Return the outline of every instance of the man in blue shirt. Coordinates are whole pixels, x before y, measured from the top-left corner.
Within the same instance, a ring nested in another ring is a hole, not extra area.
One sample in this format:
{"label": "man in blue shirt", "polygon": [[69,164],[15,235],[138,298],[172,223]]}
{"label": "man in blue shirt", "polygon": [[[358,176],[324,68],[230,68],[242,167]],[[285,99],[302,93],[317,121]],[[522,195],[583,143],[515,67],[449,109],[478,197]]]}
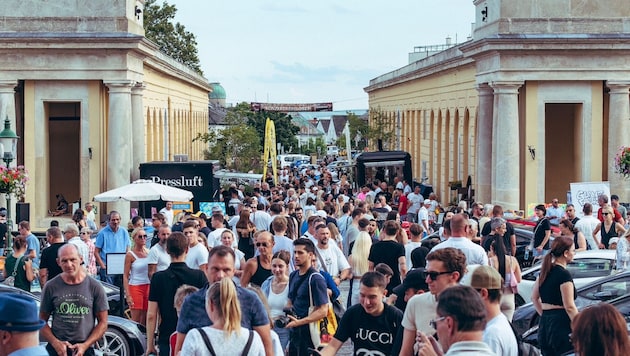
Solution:
{"label": "man in blue shirt", "polygon": [[[114,275],[107,275],[106,256],[109,253],[126,253],[130,246],[130,239],[128,231],[125,229],[120,227],[121,219],[120,213],[116,211],[110,211],[108,225],[99,232],[96,238],[94,254],[97,266],[99,269],[99,275],[101,280],[114,285]],[[120,276],[117,277],[117,282],[121,282]],[[122,287],[122,283],[115,283],[120,287]]]}
{"label": "man in blue shirt", "polygon": [[[327,316],[329,298],[328,298],[325,279],[312,266],[312,262],[315,257],[315,246],[310,239],[302,238],[293,241],[294,249],[294,262],[296,270],[290,274],[289,281],[289,287],[287,308],[292,306],[295,316],[288,316],[292,320],[285,327],[291,329],[289,348],[288,355],[310,355],[309,349],[314,347],[310,336],[309,323],[317,321]],[[312,298],[314,309],[309,313]]]}
{"label": "man in blue shirt", "polygon": [[21,221],[18,226],[19,231],[20,235],[26,238],[27,246],[26,256],[31,258],[33,260],[33,264],[38,267],[40,263],[40,253],[41,255],[40,247],[40,243],[37,237],[31,232],[30,227],[30,223],[27,221]]}
{"label": "man in blue shirt", "polygon": [[[241,327],[256,331],[261,338],[267,355],[273,355],[273,349],[270,331],[270,320],[267,311],[262,302],[255,293],[237,285],[236,287],[241,309]],[[175,348],[175,355],[181,350],[186,333],[192,329],[212,325],[206,310],[206,295],[209,285],[186,297],[182,306],[177,324],[177,342]],[[233,278],[235,269],[235,255],[233,250],[229,247],[221,245],[213,248],[210,252],[206,271],[206,275],[210,284],[217,282],[224,278]]]}

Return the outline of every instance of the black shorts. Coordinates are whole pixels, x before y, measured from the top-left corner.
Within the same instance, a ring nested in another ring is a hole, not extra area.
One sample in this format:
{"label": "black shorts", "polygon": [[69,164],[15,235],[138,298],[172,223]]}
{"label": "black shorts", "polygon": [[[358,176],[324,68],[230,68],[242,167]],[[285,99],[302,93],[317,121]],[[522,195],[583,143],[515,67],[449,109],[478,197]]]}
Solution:
{"label": "black shorts", "polygon": [[538,334],[538,341],[543,356],[550,355],[560,355],[572,350],[573,348],[570,338],[571,328],[571,322],[569,317],[564,309],[556,309],[554,310],[544,310],[540,320]]}

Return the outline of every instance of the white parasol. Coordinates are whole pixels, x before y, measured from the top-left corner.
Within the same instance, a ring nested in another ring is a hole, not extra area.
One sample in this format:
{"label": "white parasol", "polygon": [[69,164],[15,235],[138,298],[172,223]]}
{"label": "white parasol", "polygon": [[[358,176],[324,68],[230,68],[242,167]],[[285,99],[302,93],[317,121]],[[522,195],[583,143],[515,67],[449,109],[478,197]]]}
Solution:
{"label": "white parasol", "polygon": [[150,201],[154,200],[175,201],[189,201],[193,198],[193,194],[189,191],[161,184],[148,180],[139,179],[130,184],[125,185],[99,194],[94,197],[94,201],[99,202],[113,202],[121,200],[132,201]]}

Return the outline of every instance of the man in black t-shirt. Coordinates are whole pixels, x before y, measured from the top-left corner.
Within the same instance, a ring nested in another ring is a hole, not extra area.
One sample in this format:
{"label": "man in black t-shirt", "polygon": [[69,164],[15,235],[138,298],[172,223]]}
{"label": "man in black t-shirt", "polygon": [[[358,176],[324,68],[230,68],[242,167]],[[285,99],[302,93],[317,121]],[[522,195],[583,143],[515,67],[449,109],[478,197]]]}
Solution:
{"label": "man in black t-shirt", "polygon": [[362,277],[360,283],[360,304],[354,305],[348,309],[342,318],[334,337],[326,348],[321,351],[321,355],[334,355],[349,337],[353,342],[355,355],[363,354],[376,355],[390,355],[396,334],[401,322],[403,313],[398,309],[382,302],[385,295],[386,280],[384,276],[377,272],[367,272]]}
{"label": "man in black t-shirt", "polygon": [[63,272],[60,266],[57,262],[58,250],[65,244],[61,230],[57,227],[52,227],[47,230],[46,235],[47,240],[49,241],[51,245],[42,250],[39,269],[40,284],[42,287],[50,280]]}
{"label": "man in black t-shirt", "polygon": [[370,269],[371,271],[379,263],[384,263],[388,265],[394,273],[387,287],[388,293],[390,295],[395,287],[401,284],[401,275],[403,279],[406,274],[407,270],[404,246],[396,241],[396,236],[401,226],[396,221],[386,221],[379,237],[380,241],[376,242],[371,246],[368,258]]}
{"label": "man in black t-shirt", "polygon": [[[515,256],[516,252],[516,238],[513,225],[506,221],[506,230],[503,236],[506,248],[507,251],[511,253],[512,256]],[[492,212],[492,218],[503,218],[503,208],[499,205],[494,205]],[[481,236],[486,236],[490,234],[492,230],[490,224],[486,223],[481,231]]]}

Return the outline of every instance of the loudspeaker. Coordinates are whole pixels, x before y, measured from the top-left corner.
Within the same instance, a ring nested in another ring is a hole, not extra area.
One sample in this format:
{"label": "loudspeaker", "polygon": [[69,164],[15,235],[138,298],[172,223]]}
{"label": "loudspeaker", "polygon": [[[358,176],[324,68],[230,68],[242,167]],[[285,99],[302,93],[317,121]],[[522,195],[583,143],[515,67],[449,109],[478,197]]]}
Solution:
{"label": "loudspeaker", "polygon": [[30,221],[30,203],[24,203],[18,202],[16,205],[16,209],[15,222],[16,224],[22,221]]}

